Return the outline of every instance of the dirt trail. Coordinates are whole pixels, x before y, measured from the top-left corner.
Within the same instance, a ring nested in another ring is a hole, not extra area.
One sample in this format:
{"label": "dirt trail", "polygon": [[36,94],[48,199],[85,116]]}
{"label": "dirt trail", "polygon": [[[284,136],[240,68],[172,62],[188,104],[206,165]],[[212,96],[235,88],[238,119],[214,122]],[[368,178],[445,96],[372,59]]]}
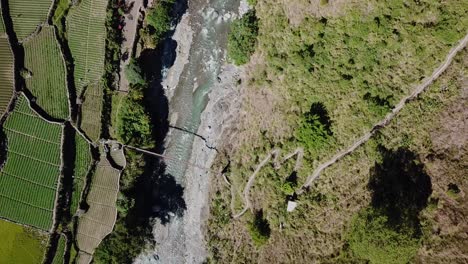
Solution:
{"label": "dirt trail", "polygon": [[144,10],[143,0],[135,0],[133,1],[127,1],[127,6],[132,6],[130,12],[124,15],[125,25],[122,30],[123,36],[123,40],[121,46],[122,53],[127,55],[123,57],[120,63],[120,78],[119,91],[128,92],[129,88],[129,82],[126,77],[124,71],[126,67],[130,62],[130,58],[133,56],[132,52],[136,37],[137,33],[138,25],[138,21],[140,16],[140,12]]}
{"label": "dirt trail", "polygon": [[[423,83],[415,88],[411,94],[403,98],[399,102],[385,118],[373,126],[372,130],[364,135],[348,148],[338,153],[329,160],[319,165],[307,179],[305,183],[295,192],[298,194],[302,194],[320,175],[322,171],[338,161],[345,156],[351,153],[367,141],[380,129],[384,127],[402,110],[406,103],[415,98],[421,93],[445,71],[451,63],[456,54],[466,46],[468,42],[468,33],[449,53],[443,63],[434,71],[430,77],[426,79]],[[278,163],[277,159],[281,150],[275,149],[268,154],[260,163],[250,177],[244,189],[243,195],[244,203],[244,207],[242,211],[236,214],[232,210],[233,218],[236,219],[243,215],[252,206],[249,198],[250,190],[254,183],[257,174],[267,163],[272,157],[275,157],[274,164],[275,169],[281,168],[281,164],[295,155],[297,155],[296,165],[294,169],[296,171],[300,169],[303,156],[303,150],[299,148],[293,152],[285,156],[282,162]]]}
{"label": "dirt trail", "polygon": [[458,45],[451,49],[444,62],[434,71],[432,75],[428,78],[420,85],[415,88],[411,94],[401,99],[400,101],[386,117],[375,125],[372,130],[360,138],[351,146],[347,149],[340,152],[333,157],[328,161],[319,165],[317,169],[308,177],[305,183],[297,193],[300,194],[317,179],[322,171],[353,151],[366,142],[380,129],[386,126],[402,109],[406,104],[406,103],[415,98],[421,93],[445,71],[451,63],[455,55],[467,45],[468,39],[468,33],[459,43]]}
{"label": "dirt trail", "polygon": [[248,209],[252,207],[249,197],[251,187],[253,186],[256,176],[261,169],[269,162],[272,157],[274,157],[273,162],[275,169],[280,169],[282,164],[289,159],[296,155],[297,155],[294,171],[296,171],[300,168],[303,155],[303,148],[297,148],[296,150],[285,156],[281,162],[278,161],[281,149],[275,149],[270,152],[262,161],[257,167],[253,174],[250,176],[248,181],[244,189],[244,207],[242,211],[236,214],[233,212],[233,218],[238,218],[244,214]]}

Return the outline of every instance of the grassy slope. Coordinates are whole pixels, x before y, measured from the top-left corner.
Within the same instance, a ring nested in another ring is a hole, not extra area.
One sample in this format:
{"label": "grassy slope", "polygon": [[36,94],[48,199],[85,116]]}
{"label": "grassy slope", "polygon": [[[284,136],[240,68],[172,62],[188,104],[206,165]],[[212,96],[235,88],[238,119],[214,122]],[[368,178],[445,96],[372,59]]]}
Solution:
{"label": "grassy slope", "polygon": [[50,26],[44,26],[39,34],[30,39],[24,44],[25,50],[25,68],[31,72],[31,77],[26,78],[26,86],[37,99],[37,104],[49,114],[56,118],[66,119],[69,115],[65,65],[57,40],[55,39],[54,28]]}
{"label": "grassy slope", "polygon": [[[257,14],[260,19],[260,30],[258,54],[263,60],[254,59],[249,76],[249,94],[263,94],[246,103],[247,116],[241,127],[237,140],[244,143],[230,153],[233,158],[229,178],[235,185],[234,194],[237,198],[232,205],[239,211],[241,207],[241,193],[248,177],[258,162],[273,147],[281,147],[285,152],[301,145],[292,136],[300,116],[309,109],[313,102],[323,102],[332,121],[333,137],[326,148],[308,150],[304,167],[298,174],[300,184],[312,170],[316,159],[324,160],[362,134],[377,120],[381,119],[387,110],[364,99],[366,93],[386,99],[392,106],[417,83],[421,77],[430,75],[456,41],[465,35],[468,21],[463,14],[466,4],[461,1],[439,4],[434,1],[426,8],[410,3],[409,9],[397,1],[375,3],[371,2],[367,10],[352,9],[340,16],[323,19],[308,17],[298,26],[289,26],[280,3],[273,1],[258,1]],[[239,262],[257,259],[261,262],[324,261],[338,254],[343,244],[341,237],[351,216],[369,201],[369,194],[366,188],[369,170],[379,158],[376,146],[378,142],[374,140],[368,143],[354,154],[326,171],[314,191],[301,197],[300,208],[290,215],[285,213],[284,194],[280,186],[290,174],[294,165],[292,160],[278,172],[268,166],[259,174],[251,196],[255,208],[263,209],[273,231],[269,244],[255,251],[245,223],[252,217],[248,214],[240,221],[228,221],[231,192],[221,186],[214,198],[212,209],[214,216],[210,221],[211,252],[219,262]],[[423,123],[413,126],[412,121],[406,121],[406,127],[416,138]],[[256,108],[264,102],[266,97],[271,107]],[[437,113],[442,109],[427,105]],[[284,229],[279,232],[280,222]],[[409,116],[414,112],[409,111],[405,114]],[[242,127],[249,128],[242,132]]]}
{"label": "grassy slope", "polygon": [[47,237],[36,232],[18,225],[6,221],[0,220],[0,236],[2,239],[2,243],[0,243],[0,263],[13,263],[36,264],[42,263],[42,260],[44,256],[45,248]]}

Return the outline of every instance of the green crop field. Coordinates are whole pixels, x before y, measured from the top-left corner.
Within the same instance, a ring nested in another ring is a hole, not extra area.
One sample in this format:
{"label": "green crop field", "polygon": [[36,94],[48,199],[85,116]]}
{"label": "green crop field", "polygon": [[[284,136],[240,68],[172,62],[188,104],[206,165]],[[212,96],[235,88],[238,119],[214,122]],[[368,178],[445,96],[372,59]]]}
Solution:
{"label": "green crop field", "polygon": [[61,146],[62,126],[46,122],[30,109],[27,100],[24,96],[20,96],[14,111],[10,115],[4,124],[4,129],[8,143],[6,163],[0,172],[0,216],[20,223],[36,227],[45,230],[49,230],[53,222],[53,213],[57,189],[58,179],[60,175],[61,163]]}
{"label": "green crop field", "polygon": [[75,81],[78,97],[85,87],[91,84],[97,83],[101,78],[104,70],[105,48],[106,30],[105,25],[107,0],[84,0],[77,6],[73,7],[70,11],[67,21],[67,29],[70,48],[75,65]]}
{"label": "green crop field", "polygon": [[47,236],[26,227],[2,220],[0,220],[0,236],[1,240],[0,247],[0,263],[38,264],[42,262],[46,248]]}
{"label": "green crop field", "polygon": [[58,242],[57,249],[55,253],[55,255],[53,259],[52,264],[63,264],[64,262],[64,256],[66,247],[66,243],[67,241],[65,236],[63,235],[61,235]]}
{"label": "green crop field", "polygon": [[101,131],[101,115],[103,104],[103,91],[102,84],[98,84],[89,85],[85,92],[81,109],[80,127],[86,134],[91,140],[95,141],[99,140]]}
{"label": "green crop field", "polygon": [[73,186],[73,191],[71,200],[70,211],[73,215],[77,211],[81,197],[82,192],[85,186],[86,180],[86,176],[92,161],[92,157],[90,151],[90,147],[87,141],[80,135],[76,133],[75,140],[76,151],[75,160],[75,164]]}
{"label": "green crop field", "polygon": [[63,57],[57,41],[55,37],[54,28],[50,26],[44,26],[40,33],[24,43],[25,55],[25,68],[31,73],[26,79],[26,86],[37,99],[36,101],[40,107],[53,117],[57,118],[66,119],[69,114],[65,66]]}
{"label": "green crop field", "polygon": [[13,22],[13,26],[19,41],[23,41],[28,36],[35,32],[36,28],[41,24],[46,22],[49,11],[52,4],[52,0],[10,0],[9,2],[10,14]]}

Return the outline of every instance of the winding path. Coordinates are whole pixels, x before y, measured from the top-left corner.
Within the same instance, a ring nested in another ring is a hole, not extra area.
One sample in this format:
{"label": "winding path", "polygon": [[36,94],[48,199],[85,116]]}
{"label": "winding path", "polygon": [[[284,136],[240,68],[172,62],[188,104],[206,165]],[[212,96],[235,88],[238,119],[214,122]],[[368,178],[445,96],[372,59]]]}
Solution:
{"label": "winding path", "polygon": [[[389,124],[390,121],[402,110],[406,103],[417,97],[420,94],[431,84],[448,68],[456,54],[464,48],[468,42],[468,33],[458,44],[457,46],[453,47],[442,64],[434,71],[430,77],[426,79],[423,83],[416,87],[411,94],[401,99],[400,101],[385,118],[373,126],[370,132],[367,133],[360,138],[352,145],[348,148],[338,153],[329,160],[319,165],[307,179],[305,183],[296,191],[296,194],[301,194],[320,176],[321,172],[335,163],[345,156],[351,153],[360,146],[365,143],[379,130]],[[277,161],[280,151],[279,149],[275,149],[268,154],[260,163],[249,179],[243,191],[244,206],[243,210],[236,214],[232,212],[234,219],[238,218],[244,214],[248,209],[252,207],[249,197],[251,188],[253,185],[257,174],[267,163],[275,155],[275,169],[278,169],[282,166]],[[295,170],[296,171],[300,168],[303,155],[303,150],[298,148],[295,152],[287,155],[283,160],[283,162],[297,154]]]}

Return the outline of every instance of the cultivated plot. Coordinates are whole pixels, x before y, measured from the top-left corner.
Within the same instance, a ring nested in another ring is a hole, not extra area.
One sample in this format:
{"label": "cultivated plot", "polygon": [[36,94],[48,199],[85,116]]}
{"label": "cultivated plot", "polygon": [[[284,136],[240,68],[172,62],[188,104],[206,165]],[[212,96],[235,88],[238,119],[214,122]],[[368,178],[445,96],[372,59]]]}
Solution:
{"label": "cultivated plot", "polygon": [[43,259],[46,248],[47,236],[31,229],[20,225],[2,220],[0,220],[0,236],[1,240],[0,247],[0,263],[26,263],[24,264],[34,263],[41,264]]}
{"label": "cultivated plot", "polygon": [[2,35],[6,32],[5,30],[5,26],[3,21],[2,12],[2,7],[0,2],[0,35]]}
{"label": "cultivated plot", "polygon": [[11,48],[10,47],[8,39],[5,34],[0,34],[0,95],[0,115],[3,115],[11,99],[14,89],[14,60]]}
{"label": "cultivated plot", "polygon": [[43,23],[47,22],[47,17],[53,1],[49,0],[9,0],[10,15],[13,22],[13,26],[19,41],[23,41],[27,37],[36,31],[37,27]]}
{"label": "cultivated plot", "polygon": [[25,67],[28,72],[26,78],[26,86],[36,98],[36,103],[50,115],[55,118],[66,119],[69,115],[69,108],[67,90],[65,63],[62,54],[55,36],[54,27],[50,26],[44,26],[39,34],[31,38],[24,43],[25,57]]}
{"label": "cultivated plot", "polygon": [[85,186],[86,181],[86,177],[92,162],[92,157],[90,151],[90,147],[87,141],[80,135],[76,133],[75,140],[75,148],[76,146],[75,155],[75,163],[73,183],[73,191],[71,200],[70,211],[73,214],[75,214],[79,206],[80,201],[83,190]]}
{"label": "cultivated plot", "polygon": [[75,83],[77,91],[79,97],[84,88],[89,85],[97,83],[101,78],[103,74],[105,54],[105,48],[106,30],[105,25],[106,11],[108,0],[82,0],[78,6],[73,7],[70,11],[67,21],[67,29],[69,40],[69,44],[75,67]]}
{"label": "cultivated plot", "polygon": [[99,140],[101,131],[101,115],[103,104],[103,88],[101,83],[95,83],[97,84],[92,84],[87,87],[83,97],[80,114],[80,127],[93,142]]}
{"label": "cultivated plot", "polygon": [[53,259],[52,264],[64,264],[64,256],[66,248],[66,244],[67,240],[65,236],[63,235],[61,235],[59,239],[57,247],[54,258]]}
{"label": "cultivated plot", "polygon": [[0,172],[0,217],[44,230],[48,230],[52,227],[56,195],[61,168],[61,148],[62,126],[57,124],[48,123],[31,110],[25,97],[20,95],[14,111],[10,115],[4,124],[4,130],[7,140],[7,159],[4,166]]}
{"label": "cultivated plot", "polygon": [[90,206],[87,212],[80,217],[78,222],[77,237],[78,249],[89,254],[93,254],[96,248],[107,235],[110,234],[113,229],[117,215],[116,203],[119,190],[119,183],[120,171],[112,167],[108,160],[103,156],[101,156],[101,160],[98,165],[91,184],[91,189],[87,198],[87,202]]}

